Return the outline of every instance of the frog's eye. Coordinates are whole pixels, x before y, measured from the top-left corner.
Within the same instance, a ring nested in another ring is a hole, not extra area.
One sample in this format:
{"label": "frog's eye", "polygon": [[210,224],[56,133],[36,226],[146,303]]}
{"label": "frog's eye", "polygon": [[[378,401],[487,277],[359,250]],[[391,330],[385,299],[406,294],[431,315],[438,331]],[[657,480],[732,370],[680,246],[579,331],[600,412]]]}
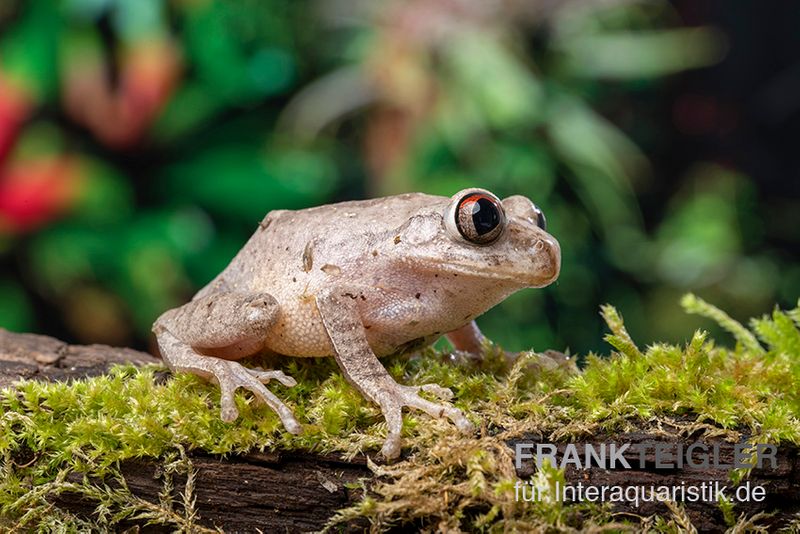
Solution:
{"label": "frog's eye", "polygon": [[505,213],[499,200],[492,195],[482,192],[471,192],[459,200],[454,211],[456,226],[459,232],[467,241],[477,244],[488,244],[496,240],[502,233],[506,223]]}
{"label": "frog's eye", "polygon": [[537,226],[542,230],[546,231],[546,218],[543,212],[539,207],[534,204],[533,206],[537,219]]}

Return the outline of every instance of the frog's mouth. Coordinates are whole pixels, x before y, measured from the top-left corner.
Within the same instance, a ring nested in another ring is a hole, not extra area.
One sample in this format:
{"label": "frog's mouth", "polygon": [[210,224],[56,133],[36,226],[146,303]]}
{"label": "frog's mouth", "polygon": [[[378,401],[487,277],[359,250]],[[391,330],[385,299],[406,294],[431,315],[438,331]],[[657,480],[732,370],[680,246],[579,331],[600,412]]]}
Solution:
{"label": "frog's mouth", "polygon": [[[513,255],[513,261],[509,261],[506,256],[490,252],[480,255],[480,261],[476,262],[461,261],[457,258],[437,259],[431,261],[435,266],[436,270],[452,273],[456,275],[481,279],[490,279],[509,283],[519,287],[543,287],[549,285],[557,279],[560,272],[560,248],[554,240],[546,239],[539,239],[527,253],[520,251]],[[520,266],[526,267],[521,270]]]}
{"label": "frog's mouth", "polygon": [[506,270],[498,267],[476,268],[471,266],[452,264],[444,264],[439,266],[442,271],[449,272],[460,275],[482,279],[490,279],[507,282],[520,287],[544,287],[550,284],[556,280],[558,276],[558,270],[553,274],[542,275],[530,272]]}

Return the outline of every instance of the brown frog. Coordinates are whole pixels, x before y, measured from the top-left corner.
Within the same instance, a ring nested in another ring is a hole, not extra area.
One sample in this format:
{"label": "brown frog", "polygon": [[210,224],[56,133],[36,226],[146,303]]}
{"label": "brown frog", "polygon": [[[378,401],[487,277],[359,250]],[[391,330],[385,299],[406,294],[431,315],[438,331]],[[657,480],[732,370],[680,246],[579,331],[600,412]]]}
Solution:
{"label": "brown frog", "polygon": [[[302,428],[291,412],[264,384],[274,379],[289,387],[296,382],[280,371],[245,368],[235,360],[264,351],[296,357],[334,356],[346,378],[360,393],[380,407],[389,428],[382,452],[387,459],[400,455],[403,406],[416,408],[434,417],[447,417],[463,432],[473,428],[462,412],[447,403],[453,392],[436,384],[412,386],[398,384],[377,359],[408,347],[430,343],[445,333],[457,349],[480,354],[482,336],[473,320],[521,288],[547,286],[559,276],[560,244],[545,231],[545,216],[527,197],[513,196],[500,200],[488,191],[476,188],[461,191],[450,198],[414,193],[362,201],[345,202],[296,211],[271,211],[224,271],[197,293],[191,302],[161,314],[153,326],[164,361],[175,371],[191,372],[216,381],[221,389],[221,418],[230,422],[238,416],[233,397],[236,388],[247,388],[276,411],[289,433],[300,433]],[[432,402],[419,395],[420,390],[432,393],[443,402]]]}

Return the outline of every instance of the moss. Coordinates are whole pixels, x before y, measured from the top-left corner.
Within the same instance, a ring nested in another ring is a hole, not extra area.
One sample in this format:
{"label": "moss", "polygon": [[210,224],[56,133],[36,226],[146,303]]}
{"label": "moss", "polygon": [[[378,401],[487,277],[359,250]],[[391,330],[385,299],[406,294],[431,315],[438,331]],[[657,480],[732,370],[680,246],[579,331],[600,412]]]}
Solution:
{"label": "moss", "polygon": [[[515,502],[513,456],[505,441],[533,432],[554,440],[634,428],[666,418],[691,416],[687,426],[734,434],[743,430],[760,442],[800,444],[800,308],[752,320],[750,331],[716,308],[690,295],[682,301],[687,311],[710,317],[732,332],[737,342],[734,348],[719,346],[700,330],[683,346],[657,344],[641,349],[628,334],[618,313],[608,305],[602,311],[611,331],[606,339],[614,349],[606,358],[590,354],[582,372],[538,367],[536,354],[523,354],[512,369],[502,373],[499,349],[487,346],[487,360],[481,368],[453,366],[431,349],[412,359],[390,358],[385,363],[394,377],[405,384],[437,383],[454,389],[456,404],[469,413],[481,430],[478,436],[457,436],[449,423],[415,413],[405,414],[406,458],[389,467],[370,464],[378,477],[365,500],[335,516],[332,525],[363,515],[379,528],[407,521],[438,527],[493,529],[546,526],[561,530],[590,525],[605,529],[623,528],[607,508],[600,506],[564,506],[555,500],[532,503]],[[3,459],[0,483],[0,525],[63,531],[85,530],[85,521],[51,505],[52,497],[64,491],[78,492],[97,503],[94,524],[111,527],[125,519],[136,518],[198,532],[193,502],[190,451],[227,454],[257,449],[299,449],[328,452],[377,454],[386,429],[379,412],[346,383],[332,360],[283,359],[276,364],[299,382],[293,389],[271,384],[275,392],[292,406],[306,430],[298,437],[282,431],[277,416],[242,392],[236,396],[241,418],[229,424],[219,420],[219,389],[187,374],[165,380],[162,367],[117,366],[109,375],[68,383],[23,382],[0,393],[0,455]],[[159,503],[148,503],[130,494],[117,468],[120,461],[133,458],[156,458],[163,463],[164,492]],[[671,517],[648,520],[644,526],[662,530],[682,528],[688,519],[680,505],[670,503]],[[176,504],[171,485],[172,474],[187,473],[190,482]],[[545,468],[533,480],[541,488],[551,487],[564,474]],[[726,519],[734,521],[734,511],[723,502]],[[756,521],[752,518],[739,518],[741,524]]]}

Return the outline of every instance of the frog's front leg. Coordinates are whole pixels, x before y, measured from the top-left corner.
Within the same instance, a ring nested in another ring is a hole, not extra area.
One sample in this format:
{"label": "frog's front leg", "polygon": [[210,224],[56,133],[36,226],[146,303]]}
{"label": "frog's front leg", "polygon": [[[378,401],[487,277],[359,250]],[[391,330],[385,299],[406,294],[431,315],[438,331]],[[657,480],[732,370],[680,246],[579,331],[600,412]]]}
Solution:
{"label": "frog's front leg", "polygon": [[356,302],[359,292],[336,287],[316,297],[316,301],[324,325],[333,345],[335,357],[346,379],[365,397],[380,406],[388,427],[388,434],[382,450],[384,457],[390,460],[399,456],[401,447],[402,407],[406,406],[418,409],[436,418],[447,416],[461,431],[470,432],[473,427],[461,411],[448,404],[431,402],[421,397],[418,392],[426,391],[444,400],[452,399],[452,391],[435,384],[428,384],[420,386],[406,386],[397,383],[385,369],[369,346],[364,327],[359,315]]}
{"label": "frog's front leg", "polygon": [[249,390],[273,409],[279,416],[285,428],[292,433],[301,433],[301,427],[288,407],[263,385],[274,378],[286,386],[294,386],[296,382],[282,372],[247,368],[233,360],[253,354],[260,350],[271,326],[276,320],[279,305],[271,295],[264,293],[251,294],[227,292],[218,292],[198,298],[178,308],[167,311],[156,320],[153,329],[164,361],[174,371],[189,372],[218,382],[221,393],[221,418],[228,423],[239,416],[234,399],[235,390],[242,387]]}

